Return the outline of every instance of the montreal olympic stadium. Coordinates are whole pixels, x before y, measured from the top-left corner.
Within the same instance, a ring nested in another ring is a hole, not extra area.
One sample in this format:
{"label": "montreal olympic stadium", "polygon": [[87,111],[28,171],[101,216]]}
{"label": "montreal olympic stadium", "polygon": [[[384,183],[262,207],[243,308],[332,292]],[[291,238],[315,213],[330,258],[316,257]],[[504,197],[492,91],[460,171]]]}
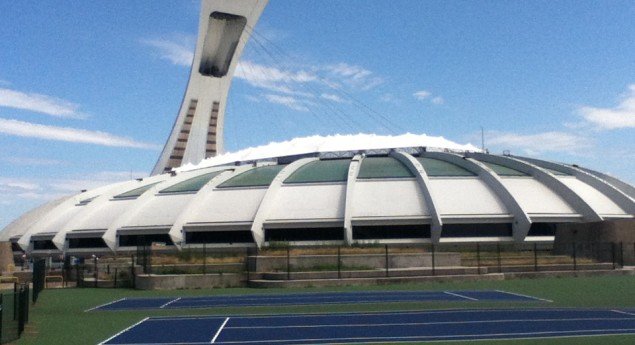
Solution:
{"label": "montreal olympic stadium", "polygon": [[553,241],[577,228],[594,228],[602,235],[614,224],[627,224],[618,232],[632,239],[635,229],[635,188],[615,178],[583,167],[523,157],[490,154],[471,146],[462,146],[427,136],[407,135],[390,138],[367,136],[352,137],[347,145],[331,144],[339,138],[327,137],[316,145],[315,138],[299,139],[242,154],[223,154],[222,136],[225,101],[239,56],[267,1],[259,0],[203,0],[199,27],[199,35],[188,86],[171,134],[150,177],[128,181],[86,191],[45,204],[23,215],[0,232],[0,241],[11,242],[15,251],[24,251],[31,255],[118,253],[129,252],[149,242],[179,249],[185,246],[230,247],[260,247],[279,242],[301,245],[376,243],[389,244],[468,242],[532,242]]}

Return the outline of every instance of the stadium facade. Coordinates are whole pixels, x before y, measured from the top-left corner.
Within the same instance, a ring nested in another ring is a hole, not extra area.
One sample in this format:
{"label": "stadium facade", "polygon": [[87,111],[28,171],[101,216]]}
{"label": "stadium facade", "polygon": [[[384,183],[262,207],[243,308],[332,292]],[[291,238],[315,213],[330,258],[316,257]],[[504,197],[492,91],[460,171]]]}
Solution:
{"label": "stadium facade", "polygon": [[553,241],[559,232],[574,225],[599,224],[635,218],[635,188],[610,176],[578,166],[508,155],[492,155],[472,147],[456,145],[438,145],[436,141],[424,139],[404,143],[396,138],[382,146],[351,145],[330,149],[281,150],[276,154],[246,156],[232,160],[230,155],[215,157],[198,166],[192,165],[222,152],[222,129],[224,106],[234,69],[246,41],[267,2],[257,0],[204,0],[199,27],[199,38],[187,90],[172,132],[150,177],[128,181],[86,191],[46,204],[23,215],[0,232],[0,241],[11,241],[15,250],[23,250],[32,255],[84,255],[135,251],[138,246],[154,243],[176,248],[203,246],[210,247],[261,247],[281,242],[297,245],[376,243],[393,244],[468,242],[510,242]]}

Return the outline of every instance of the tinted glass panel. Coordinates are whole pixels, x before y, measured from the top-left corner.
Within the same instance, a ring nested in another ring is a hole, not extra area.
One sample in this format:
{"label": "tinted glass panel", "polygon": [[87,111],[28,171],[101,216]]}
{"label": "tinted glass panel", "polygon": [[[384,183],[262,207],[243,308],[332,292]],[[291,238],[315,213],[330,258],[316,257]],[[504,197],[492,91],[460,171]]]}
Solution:
{"label": "tinted glass panel", "polygon": [[528,236],[555,236],[556,232],[556,224],[550,223],[532,223],[529,231]]}
{"label": "tinted glass panel", "polygon": [[498,175],[503,176],[528,176],[528,175],[522,172],[508,167],[493,163],[487,162],[480,162],[482,163],[492,170]]}
{"label": "tinted glass panel", "polygon": [[137,188],[121,194],[114,196],[115,199],[128,198],[136,198],[140,196],[145,192],[160,182],[156,182],[158,183],[153,183]]}
{"label": "tinted glass panel", "polygon": [[168,234],[154,234],[152,235],[121,235],[119,238],[119,246],[125,247],[128,246],[147,246],[153,243],[163,243],[167,245],[173,245],[173,242]]}
{"label": "tinted glass panel", "polygon": [[231,178],[217,187],[221,188],[242,187],[248,187],[269,186],[278,173],[286,166],[282,165],[273,165],[271,166],[265,166],[259,167],[249,170]]}
{"label": "tinted glass panel", "polygon": [[197,176],[193,178],[183,181],[172,186],[164,189],[158,193],[175,193],[196,192],[198,191],[213,178],[224,171],[216,171],[213,172]]}
{"label": "tinted glass panel", "polygon": [[251,231],[209,231],[207,232],[186,232],[186,243],[191,244],[195,244],[210,243],[219,244],[226,243],[224,244],[241,243],[254,243],[253,237]]}
{"label": "tinted glass panel", "polygon": [[342,182],[347,181],[348,171],[350,163],[350,159],[340,159],[336,160],[320,160],[311,162],[301,167],[289,176],[283,183],[303,183],[326,182]]}
{"label": "tinted glass panel", "polygon": [[441,237],[512,237],[512,225],[508,223],[503,223],[501,224],[443,224]]}
{"label": "tinted glass panel", "polygon": [[343,240],[344,236],[344,232],[343,228],[311,228],[307,229],[294,228],[290,229],[265,229],[265,241],[278,241],[282,242],[299,241],[318,241],[339,240]]}
{"label": "tinted glass panel", "polygon": [[57,250],[57,247],[53,244],[52,240],[44,240],[40,241],[34,241],[33,246],[34,250]]}
{"label": "tinted glass panel", "polygon": [[451,163],[444,161],[436,159],[428,158],[421,158],[416,158],[422,165],[427,175],[432,177],[441,176],[475,176],[475,174],[463,168]]}
{"label": "tinted glass panel", "polygon": [[358,176],[359,179],[370,178],[401,178],[414,177],[410,170],[399,161],[397,159],[390,157],[368,157],[363,159]]}
{"label": "tinted glass panel", "polygon": [[108,247],[104,241],[100,236],[96,238],[73,238],[69,239],[69,248],[103,248]]}
{"label": "tinted glass panel", "polygon": [[374,226],[353,226],[353,239],[358,240],[391,239],[430,238],[430,225],[427,224],[423,225],[396,225]]}

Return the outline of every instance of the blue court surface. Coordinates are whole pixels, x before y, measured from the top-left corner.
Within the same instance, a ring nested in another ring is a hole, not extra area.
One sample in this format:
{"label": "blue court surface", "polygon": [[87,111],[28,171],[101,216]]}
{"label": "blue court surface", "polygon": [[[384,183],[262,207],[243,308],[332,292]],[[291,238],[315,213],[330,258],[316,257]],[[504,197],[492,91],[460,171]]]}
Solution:
{"label": "blue court surface", "polygon": [[539,298],[502,291],[495,290],[493,291],[394,291],[317,293],[270,294],[231,295],[194,297],[168,298],[137,298],[123,299],[93,308],[89,310],[120,310],[206,308],[230,307],[267,306],[296,305],[340,304],[410,302],[443,301],[496,301],[525,302],[534,301],[551,302]]}
{"label": "blue court surface", "polygon": [[479,309],[362,313],[308,314],[241,316],[222,317],[218,316],[158,318],[148,318],[105,341],[99,345],[116,344],[267,344],[287,345],[292,344],[312,344],[375,343],[379,342],[402,343],[412,342],[537,338],[590,336],[620,334],[635,334],[635,310],[585,309]]}

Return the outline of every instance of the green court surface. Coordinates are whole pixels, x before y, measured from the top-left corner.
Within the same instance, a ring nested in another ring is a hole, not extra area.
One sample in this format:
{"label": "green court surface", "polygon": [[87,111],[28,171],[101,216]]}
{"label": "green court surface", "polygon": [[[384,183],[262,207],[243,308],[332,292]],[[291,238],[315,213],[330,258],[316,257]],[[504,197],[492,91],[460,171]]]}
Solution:
{"label": "green court surface", "polygon": [[[46,289],[31,310],[29,326],[22,338],[13,344],[27,344],[74,345],[97,344],[148,317],[200,315],[214,315],[320,313],[379,311],[398,311],[467,308],[530,308],[534,307],[611,308],[635,308],[635,276],[606,276],[602,277],[558,278],[517,280],[493,282],[437,283],[338,288],[276,289],[268,290],[238,289],[182,290],[172,291],[140,291],[124,289]],[[163,297],[262,294],[275,294],[338,291],[348,292],[363,291],[432,291],[437,290],[502,290],[553,301],[544,303],[504,301],[500,302],[448,301],[342,304],[329,305],[222,307],[215,308],[126,310],[93,312],[85,312],[91,308],[124,298]],[[439,342],[435,344],[563,344],[635,344],[635,335],[610,336],[568,337],[564,338],[459,342],[461,341]]]}

